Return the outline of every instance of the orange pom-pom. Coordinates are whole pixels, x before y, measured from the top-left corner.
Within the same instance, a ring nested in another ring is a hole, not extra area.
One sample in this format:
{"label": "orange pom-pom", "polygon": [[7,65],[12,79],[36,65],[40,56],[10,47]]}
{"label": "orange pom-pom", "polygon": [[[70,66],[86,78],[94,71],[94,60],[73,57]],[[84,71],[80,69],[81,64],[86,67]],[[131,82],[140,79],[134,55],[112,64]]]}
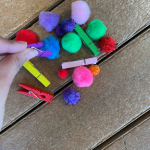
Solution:
{"label": "orange pom-pom", "polygon": [[97,65],[91,65],[89,69],[93,75],[98,75],[100,72],[100,67]]}

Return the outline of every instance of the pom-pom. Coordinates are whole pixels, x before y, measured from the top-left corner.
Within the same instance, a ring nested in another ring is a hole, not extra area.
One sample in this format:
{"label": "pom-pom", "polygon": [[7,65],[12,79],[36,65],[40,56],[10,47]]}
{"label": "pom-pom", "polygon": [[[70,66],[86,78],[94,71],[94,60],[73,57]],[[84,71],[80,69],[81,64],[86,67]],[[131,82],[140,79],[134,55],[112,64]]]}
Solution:
{"label": "pom-pom", "polygon": [[58,54],[60,50],[60,47],[59,42],[56,37],[52,36],[47,37],[49,38],[45,38],[43,39],[44,45],[41,49],[42,50],[50,50],[52,53],[52,55],[46,58],[53,59],[60,57],[59,56],[59,54]]}
{"label": "pom-pom", "polygon": [[27,44],[39,43],[38,42],[38,36],[32,31],[28,29],[23,29],[25,30],[20,30],[16,35],[16,39],[14,40],[19,41],[23,41],[27,42]]}
{"label": "pom-pom", "polygon": [[116,46],[115,41],[112,37],[106,36],[107,37],[103,37],[98,44],[101,50],[107,54],[113,51],[114,49],[115,51]]}
{"label": "pom-pom", "polygon": [[91,65],[89,69],[93,75],[98,75],[100,72],[100,67],[97,65]]}
{"label": "pom-pom", "polygon": [[70,19],[66,18],[62,20],[61,25],[64,29],[64,23],[68,20]]}
{"label": "pom-pom", "polygon": [[83,24],[89,19],[90,15],[91,12],[89,7],[87,3],[84,1],[76,1],[72,3],[71,8],[71,17],[77,24],[82,25]]}
{"label": "pom-pom", "polygon": [[93,40],[98,40],[100,38],[105,35],[107,27],[106,29],[105,25],[102,23],[103,22],[97,19],[95,20],[94,20],[89,23],[87,28],[86,31],[87,35],[91,38],[91,40],[95,41]]}
{"label": "pom-pom", "polygon": [[85,67],[80,66],[80,67],[75,68],[75,69],[72,76],[73,80],[74,83],[79,87],[88,87],[92,84],[93,80],[93,76],[90,70]]}
{"label": "pom-pom", "polygon": [[53,31],[55,29],[59,22],[59,14],[57,14],[55,13],[42,11],[39,16],[39,24],[44,28],[45,28],[46,31],[49,32]]}
{"label": "pom-pom", "polygon": [[65,32],[64,28],[62,26],[58,26],[55,30],[55,34],[58,36],[64,36]]}
{"label": "pom-pom", "polygon": [[66,102],[71,105],[74,105],[78,103],[80,99],[80,95],[79,92],[76,91],[70,88],[68,88],[64,90],[63,93],[63,97]]}
{"label": "pom-pom", "polygon": [[71,53],[77,53],[75,52],[79,51],[80,47],[81,49],[82,43],[80,38],[77,34],[73,33],[69,33],[65,34],[64,38],[63,36],[61,43],[62,41],[62,47],[67,51]]}
{"label": "pom-pom", "polygon": [[66,69],[62,69],[58,71],[58,76],[63,79],[67,77],[68,75],[68,70]]}
{"label": "pom-pom", "polygon": [[75,22],[71,19],[69,19],[64,22],[64,27],[65,31],[70,32],[72,32],[73,31],[75,27]]}

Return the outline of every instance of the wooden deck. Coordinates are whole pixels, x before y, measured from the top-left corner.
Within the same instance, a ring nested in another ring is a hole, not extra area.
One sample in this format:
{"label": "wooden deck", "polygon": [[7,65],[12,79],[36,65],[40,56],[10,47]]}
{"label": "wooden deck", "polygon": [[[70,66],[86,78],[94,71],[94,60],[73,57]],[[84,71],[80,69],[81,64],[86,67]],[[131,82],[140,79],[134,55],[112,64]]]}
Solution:
{"label": "wooden deck", "polygon": [[[131,149],[137,149],[144,150],[150,149],[149,141],[150,133],[149,117],[150,103],[150,61],[150,51],[149,47],[150,43],[150,34],[149,30],[150,22],[150,0],[125,1],[121,0],[109,0],[95,1],[85,0],[89,5],[92,13],[88,22],[81,27],[85,30],[89,22],[95,19],[99,19],[103,21],[107,28],[107,34],[111,35],[115,38],[119,45],[118,49],[109,56],[103,56],[99,55],[99,65],[101,69],[100,75],[94,77],[94,82],[92,86],[88,88],[78,88],[72,83],[71,75],[73,70],[69,70],[69,76],[63,80],[57,77],[57,72],[61,67],[61,63],[65,61],[71,61],[83,58],[93,57],[93,55],[84,44],[79,52],[75,54],[70,54],[61,49],[60,58],[56,60],[50,60],[43,58],[35,58],[30,61],[51,81],[51,85],[46,89],[29,73],[22,67],[12,83],[6,105],[5,117],[2,131],[0,135],[0,150],[17,150],[28,149],[33,150],[37,149],[52,150],[59,150],[108,149],[112,150]],[[60,14],[60,20],[70,17],[71,9],[71,3],[75,0],[67,0],[63,1],[57,0],[47,0],[43,2],[31,0],[27,2],[21,1],[15,6],[16,0],[9,2],[0,0],[0,7],[2,20],[0,24],[0,35],[9,39],[13,38],[18,30],[24,28],[28,28],[38,34],[40,40],[49,35],[56,35],[53,33],[47,33],[39,24],[37,20],[40,11],[47,10]],[[51,104],[44,103],[36,99],[21,95],[16,92],[19,88],[18,84],[21,82],[54,93],[55,97]],[[81,101],[74,107],[65,105],[62,96],[62,91],[66,86],[70,86],[79,91],[81,95]],[[137,124],[132,126],[130,130],[126,127],[133,123],[140,118],[142,119]],[[144,118],[145,113],[149,114]],[[143,143],[138,141],[142,139]],[[122,133],[123,129],[126,132]]]}

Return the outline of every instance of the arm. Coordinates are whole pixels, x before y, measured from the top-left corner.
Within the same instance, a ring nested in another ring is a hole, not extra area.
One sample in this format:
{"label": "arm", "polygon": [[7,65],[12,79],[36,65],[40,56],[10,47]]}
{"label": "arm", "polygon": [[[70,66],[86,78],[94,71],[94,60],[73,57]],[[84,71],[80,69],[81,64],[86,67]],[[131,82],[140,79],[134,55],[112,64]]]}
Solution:
{"label": "arm", "polygon": [[26,42],[14,41],[4,39],[0,37],[0,55],[5,55],[5,57],[1,60],[0,61],[0,130],[1,130],[3,122],[5,106],[5,104],[9,90],[11,84],[13,80],[13,79],[19,70],[26,61],[36,56],[37,56],[38,52],[33,49],[27,49],[27,44]]}

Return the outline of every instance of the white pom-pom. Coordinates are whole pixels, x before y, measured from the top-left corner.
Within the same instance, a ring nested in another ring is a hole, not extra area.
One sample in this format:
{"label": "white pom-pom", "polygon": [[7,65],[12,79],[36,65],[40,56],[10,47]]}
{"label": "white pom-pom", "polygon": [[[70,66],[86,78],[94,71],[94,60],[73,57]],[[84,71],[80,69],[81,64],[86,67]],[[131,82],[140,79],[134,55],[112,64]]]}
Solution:
{"label": "white pom-pom", "polygon": [[89,19],[90,15],[91,12],[89,7],[87,3],[84,1],[76,1],[72,3],[71,10],[71,17],[77,24],[82,25],[83,24]]}

